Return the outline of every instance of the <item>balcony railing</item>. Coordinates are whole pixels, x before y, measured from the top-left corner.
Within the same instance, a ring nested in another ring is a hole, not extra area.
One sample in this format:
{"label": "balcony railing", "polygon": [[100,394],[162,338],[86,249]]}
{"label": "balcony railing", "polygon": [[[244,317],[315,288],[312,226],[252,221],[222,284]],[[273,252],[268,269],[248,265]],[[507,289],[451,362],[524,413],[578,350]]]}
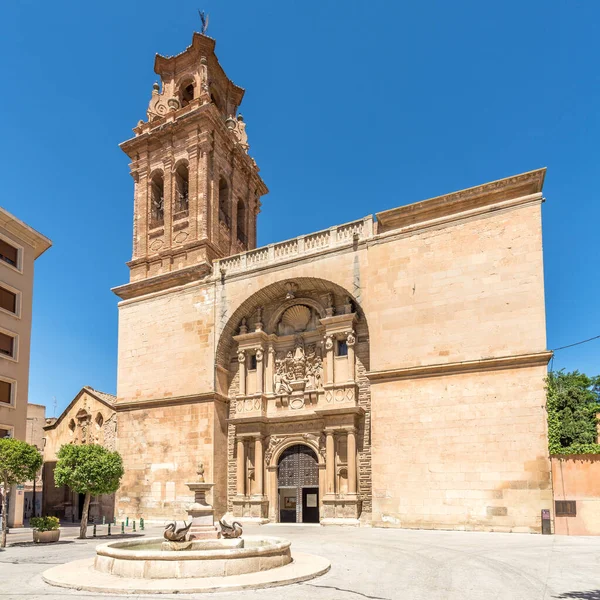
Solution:
{"label": "balcony railing", "polygon": [[215,261],[214,268],[214,273],[220,273],[221,269],[225,270],[226,274],[232,274],[260,268],[270,265],[285,262],[296,258],[320,253],[327,250],[351,245],[357,241],[373,237],[373,218],[369,216],[360,220],[337,226],[321,231],[266,246]]}

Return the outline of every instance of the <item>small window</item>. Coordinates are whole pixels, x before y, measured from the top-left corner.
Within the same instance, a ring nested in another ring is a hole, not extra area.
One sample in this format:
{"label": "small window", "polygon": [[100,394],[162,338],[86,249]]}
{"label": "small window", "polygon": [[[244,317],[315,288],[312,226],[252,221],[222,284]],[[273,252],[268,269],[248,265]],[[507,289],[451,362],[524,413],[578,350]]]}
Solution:
{"label": "small window", "polygon": [[240,199],[237,204],[237,240],[247,247],[246,222],[246,213],[244,201]]}
{"label": "small window", "polygon": [[161,174],[157,174],[152,178],[151,185],[151,227],[156,227],[164,224],[164,181]]}
{"label": "small window", "polygon": [[0,308],[1,308],[10,312],[16,314],[17,310],[17,298],[16,294],[0,286]]}
{"label": "small window", "polygon": [[71,419],[68,426],[72,434],[74,432],[76,427],[76,423],[75,423],[74,419]]}
{"label": "small window", "polygon": [[4,428],[0,428],[0,439],[13,437],[12,436],[12,430],[10,429]]}
{"label": "small window", "polygon": [[17,268],[18,256],[18,250],[14,247],[5,241],[0,238],[0,259]]}
{"label": "small window", "polygon": [[227,227],[231,227],[231,222],[229,206],[229,188],[226,180],[222,176],[219,181],[219,218],[221,222],[225,223]]}
{"label": "small window", "polygon": [[0,380],[0,403],[11,404],[12,402],[13,384],[10,382],[4,380]]}
{"label": "small window", "polygon": [[337,356],[347,356],[348,354],[348,348],[347,343],[346,341],[338,340],[337,345]]}
{"label": "small window", "polygon": [[256,370],[257,368],[257,359],[256,355],[251,355],[250,358],[250,363],[249,370]]}
{"label": "small window", "polygon": [[0,353],[7,356],[14,357],[15,338],[7,334],[0,332]]}
{"label": "small window", "polygon": [[188,105],[194,98],[194,87],[193,83],[188,83],[190,84],[185,85],[180,88],[181,106],[184,107]]}
{"label": "small window", "polygon": [[187,165],[181,163],[177,168],[175,173],[176,185],[176,199],[175,212],[178,213],[187,212],[189,205],[189,174]]}
{"label": "small window", "polygon": [[95,421],[96,427],[97,429],[101,429],[104,423],[104,421],[103,417],[101,413],[98,413],[96,416]]}
{"label": "small window", "polygon": [[555,517],[576,517],[576,501],[555,501]]}

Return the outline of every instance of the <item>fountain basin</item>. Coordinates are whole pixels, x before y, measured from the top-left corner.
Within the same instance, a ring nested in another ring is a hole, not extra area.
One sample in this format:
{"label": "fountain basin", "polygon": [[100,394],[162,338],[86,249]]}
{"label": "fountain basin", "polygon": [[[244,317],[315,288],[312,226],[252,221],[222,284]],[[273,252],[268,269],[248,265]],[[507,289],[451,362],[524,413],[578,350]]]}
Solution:
{"label": "fountain basin", "polygon": [[235,547],[239,540],[213,540],[209,549],[194,549],[202,546],[200,542],[195,542],[191,549],[178,551],[161,550],[163,538],[147,538],[143,541],[133,540],[111,542],[97,546],[94,567],[97,572],[135,579],[164,579],[218,577],[240,575],[273,569],[287,565],[292,561],[289,541],[280,538],[260,536],[243,536],[244,547]]}

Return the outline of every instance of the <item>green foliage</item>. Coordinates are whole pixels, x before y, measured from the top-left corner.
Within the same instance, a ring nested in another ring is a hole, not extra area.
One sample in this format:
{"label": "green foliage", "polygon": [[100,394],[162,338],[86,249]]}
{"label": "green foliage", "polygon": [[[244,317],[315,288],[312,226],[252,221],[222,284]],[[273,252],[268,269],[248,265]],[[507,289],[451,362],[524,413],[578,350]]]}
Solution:
{"label": "green foliage", "polygon": [[29,521],[30,526],[35,529],[39,531],[48,531],[55,530],[59,528],[60,523],[58,518],[53,516],[47,516],[43,517],[31,517]]}
{"label": "green foliage", "polygon": [[113,493],[117,490],[124,472],[121,456],[118,452],[112,452],[97,444],[83,445],[73,445],[69,444],[61,447],[57,455],[58,459],[54,473],[55,483],[57,487],[65,485],[77,493],[88,494],[94,496]]}
{"label": "green foliage", "polygon": [[590,377],[577,371],[569,372],[562,371],[549,373],[547,380],[547,400],[549,451],[551,455],[580,454],[600,454],[600,444],[598,444],[597,415],[600,411],[600,376]]}
{"label": "green foliage", "polygon": [[42,456],[38,450],[33,446],[23,441],[10,438],[2,438],[0,441],[0,480],[5,484],[11,485],[20,484],[30,480],[34,479],[38,471],[42,464]]}

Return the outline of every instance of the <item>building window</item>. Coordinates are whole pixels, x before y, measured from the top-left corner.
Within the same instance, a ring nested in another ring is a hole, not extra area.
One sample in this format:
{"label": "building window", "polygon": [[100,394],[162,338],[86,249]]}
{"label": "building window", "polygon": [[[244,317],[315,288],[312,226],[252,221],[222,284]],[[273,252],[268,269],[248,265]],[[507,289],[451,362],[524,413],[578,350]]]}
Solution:
{"label": "building window", "polygon": [[176,200],[175,213],[187,212],[189,205],[189,174],[187,165],[182,163],[177,167],[175,175],[176,183]]}
{"label": "building window", "polygon": [[576,517],[577,514],[576,509],[576,501],[555,501],[555,517]]}
{"label": "building window", "polygon": [[347,356],[348,354],[348,348],[347,343],[346,341],[338,340],[337,343],[337,356]]}
{"label": "building window", "polygon": [[13,429],[6,426],[0,426],[0,439],[7,438],[11,438]]}
{"label": "building window", "polygon": [[247,246],[246,219],[246,210],[244,202],[240,199],[237,204],[237,239],[245,246]]}
{"label": "building window", "polygon": [[15,337],[5,333],[0,332],[0,354],[14,358],[15,356]]}
{"label": "building window", "polygon": [[0,286],[0,308],[1,308],[16,315],[17,312],[17,294],[5,288]]}
{"label": "building window", "polygon": [[229,206],[229,188],[226,180],[222,176],[219,181],[219,220],[224,223],[230,228],[231,226],[231,220]]}
{"label": "building window", "polygon": [[0,241],[0,259],[9,264],[17,268],[18,262],[18,249],[14,247],[1,238]]}
{"label": "building window", "polygon": [[194,98],[194,85],[190,82],[186,82],[180,86],[180,103],[182,107],[187,106]]}
{"label": "building window", "polygon": [[257,358],[255,354],[250,356],[250,361],[249,370],[256,370],[257,368]]}
{"label": "building window", "polygon": [[13,399],[15,383],[5,380],[0,380],[0,404],[13,404]]}
{"label": "building window", "polygon": [[162,174],[155,174],[151,181],[151,227],[155,227],[163,225],[164,221],[164,182]]}
{"label": "building window", "polygon": [[101,429],[104,423],[104,421],[103,417],[101,413],[97,413],[95,420],[96,427],[97,429]]}

